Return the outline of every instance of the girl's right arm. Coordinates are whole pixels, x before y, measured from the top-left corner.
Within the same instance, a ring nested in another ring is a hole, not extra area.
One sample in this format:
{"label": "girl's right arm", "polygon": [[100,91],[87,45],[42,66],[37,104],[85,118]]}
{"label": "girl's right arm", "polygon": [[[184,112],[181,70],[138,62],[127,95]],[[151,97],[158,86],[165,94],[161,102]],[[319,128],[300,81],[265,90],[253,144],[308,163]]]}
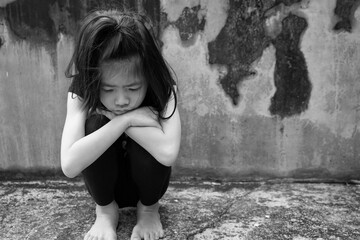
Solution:
{"label": "girl's right arm", "polygon": [[124,115],[125,117],[118,116],[96,131],[90,134],[85,136],[85,125],[87,110],[82,108],[82,103],[80,99],[76,94],[69,92],[67,100],[67,114],[62,135],[61,148],[61,164],[62,170],[66,176],[71,178],[76,176],[103,154],[119,137],[129,126],[130,122],[128,118]]}

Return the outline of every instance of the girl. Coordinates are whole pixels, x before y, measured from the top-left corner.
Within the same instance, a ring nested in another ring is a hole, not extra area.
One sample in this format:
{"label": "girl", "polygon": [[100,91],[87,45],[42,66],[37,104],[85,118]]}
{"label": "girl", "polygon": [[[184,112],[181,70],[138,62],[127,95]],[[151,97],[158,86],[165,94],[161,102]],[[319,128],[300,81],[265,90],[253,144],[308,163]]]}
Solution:
{"label": "girl", "polygon": [[[174,81],[157,45],[148,19],[139,14],[121,12],[117,10],[94,11],[84,19],[66,75],[73,78],[67,98],[67,114],[62,136],[61,151],[61,167],[66,176],[72,178],[82,173],[86,187],[96,204],[96,221],[84,239],[104,239],[108,240],[116,239],[116,230],[118,219],[118,208],[133,206],[137,206],[137,223],[132,232],[131,239],[139,239],[151,240],[163,237],[163,231],[159,214],[159,200],[168,188],[171,167],[174,163],[179,150],[181,130],[179,114],[176,107],[177,101]],[[75,68],[75,74],[70,74]]]}

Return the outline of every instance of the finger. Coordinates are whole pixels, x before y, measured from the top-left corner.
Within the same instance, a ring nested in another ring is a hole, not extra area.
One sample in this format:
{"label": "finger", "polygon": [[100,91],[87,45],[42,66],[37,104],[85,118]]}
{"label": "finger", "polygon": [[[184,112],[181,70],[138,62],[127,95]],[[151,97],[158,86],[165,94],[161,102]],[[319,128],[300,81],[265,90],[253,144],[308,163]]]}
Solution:
{"label": "finger", "polygon": [[150,240],[151,238],[150,239],[150,234],[149,233],[145,233],[144,236],[144,240]]}
{"label": "finger", "polygon": [[160,230],[160,236],[158,237],[163,238],[164,236],[164,231],[162,230]]}
{"label": "finger", "polygon": [[151,239],[153,240],[157,240],[158,238],[156,232],[153,232],[151,235]]}

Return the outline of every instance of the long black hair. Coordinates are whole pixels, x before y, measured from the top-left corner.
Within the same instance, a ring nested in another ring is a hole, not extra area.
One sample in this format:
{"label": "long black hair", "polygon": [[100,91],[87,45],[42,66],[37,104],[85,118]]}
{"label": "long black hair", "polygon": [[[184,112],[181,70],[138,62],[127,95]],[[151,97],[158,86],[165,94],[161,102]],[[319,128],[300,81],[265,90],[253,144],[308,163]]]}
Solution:
{"label": "long black hair", "polygon": [[[159,118],[163,119],[167,119],[171,117],[175,111],[177,103],[177,98],[175,90],[175,82],[170,67],[162,56],[152,28],[152,24],[149,18],[142,14],[128,11],[121,11],[114,9],[108,10],[99,10],[89,13],[83,20],[75,46],[74,53],[65,73],[66,77],[73,78],[72,86],[70,87],[70,91],[74,92],[82,98],[83,107],[89,110],[89,114],[93,113],[98,108],[104,108],[100,101],[100,87],[101,79],[100,64],[107,61],[121,60],[129,58],[136,55],[140,57],[143,75],[148,84],[147,92],[144,101],[145,104],[154,108],[159,114]],[[172,94],[175,100],[175,106],[171,116],[163,116],[164,110]]]}

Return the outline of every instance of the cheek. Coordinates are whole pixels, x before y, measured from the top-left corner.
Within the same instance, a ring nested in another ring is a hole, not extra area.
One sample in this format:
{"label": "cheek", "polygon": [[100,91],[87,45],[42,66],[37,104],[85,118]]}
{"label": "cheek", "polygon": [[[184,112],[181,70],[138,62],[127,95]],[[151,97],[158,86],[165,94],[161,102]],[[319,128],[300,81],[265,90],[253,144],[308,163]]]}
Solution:
{"label": "cheek", "polygon": [[144,88],[139,95],[139,100],[140,98],[141,102],[143,101],[145,97],[147,92],[147,88]]}
{"label": "cheek", "polygon": [[142,90],[132,96],[133,102],[135,103],[136,107],[140,106],[144,99],[146,94],[146,90]]}
{"label": "cheek", "polygon": [[101,93],[100,96],[100,100],[103,105],[108,108],[110,106],[108,106],[110,101],[110,97],[109,94],[107,94]]}
{"label": "cheek", "polygon": [[104,94],[102,93],[101,92],[99,97],[101,102],[104,103]]}

